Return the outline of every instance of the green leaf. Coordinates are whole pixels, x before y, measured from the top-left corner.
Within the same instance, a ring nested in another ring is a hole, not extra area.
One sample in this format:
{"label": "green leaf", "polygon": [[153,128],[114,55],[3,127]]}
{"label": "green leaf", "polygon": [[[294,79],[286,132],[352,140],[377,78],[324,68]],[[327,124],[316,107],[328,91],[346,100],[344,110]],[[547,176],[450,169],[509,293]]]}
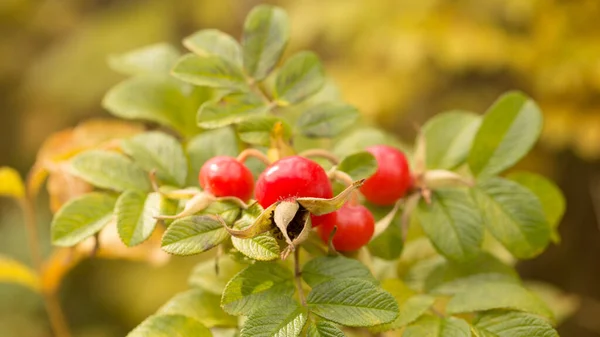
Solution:
{"label": "green leaf", "polygon": [[377,162],[374,156],[370,153],[366,151],[361,151],[363,152],[358,152],[345,157],[342,160],[338,166],[338,170],[342,171],[346,173],[351,176],[353,180],[357,180],[364,179],[371,177],[377,170]]}
{"label": "green leaf", "polygon": [[115,209],[118,232],[123,243],[129,247],[137,245],[148,239],[151,235],[155,228],[157,221],[154,217],[160,215],[162,201],[162,197],[157,191],[149,194],[137,191],[126,191],[118,198]]}
{"label": "green leaf", "polygon": [[126,336],[129,337],[164,337],[183,336],[206,337],[211,337],[212,335],[209,329],[193,318],[181,315],[154,315],[149,317]]}
{"label": "green leaf", "polygon": [[475,196],[481,212],[484,223],[493,236],[516,257],[522,259],[535,257],[543,251],[549,242],[550,228],[547,222],[540,202],[532,192],[516,183],[502,178],[492,178],[481,183],[475,191]]}
{"label": "green leaf", "polygon": [[275,96],[281,105],[296,104],[301,102],[317,93],[323,87],[325,80],[324,69],[316,53],[304,51],[296,54],[286,61],[277,74],[275,85]]}
{"label": "green leaf", "polygon": [[487,275],[491,278],[494,274],[498,279],[502,276],[506,276],[506,279],[513,279],[518,282],[518,275],[514,269],[503,263],[496,257],[488,253],[482,252],[478,257],[468,261],[460,263],[449,260],[439,264],[429,273],[425,282],[425,288],[428,293],[439,294],[454,294],[460,289],[464,279],[479,275]]}
{"label": "green leaf", "polygon": [[415,214],[424,231],[430,239],[437,250],[443,255],[451,259],[459,261],[465,261],[476,257],[479,252],[483,237],[483,227],[481,221],[481,217],[471,196],[465,189],[449,188],[434,191],[429,206],[424,200],[420,201]]}
{"label": "green leaf", "polygon": [[401,225],[400,217],[396,217],[382,233],[372,238],[368,245],[369,252],[375,256],[385,260],[394,260],[399,258],[404,248],[404,240]]}
{"label": "green leaf", "polygon": [[225,288],[230,279],[242,270],[244,266],[234,261],[227,254],[217,260],[209,260],[201,262],[193,269],[188,280],[189,286],[197,287],[206,291],[220,296]]}
{"label": "green leaf", "polygon": [[319,284],[333,280],[346,279],[356,279],[362,281],[367,281],[377,285],[377,281],[370,272],[362,263],[357,260],[348,258],[341,256],[320,256],[309,261],[302,267],[302,277],[311,287],[315,287]]}
{"label": "green leaf", "polygon": [[317,315],[342,325],[355,327],[360,326],[372,326],[387,323],[393,321],[398,315],[398,306],[394,298],[387,292],[377,287],[371,282],[365,280],[353,279],[333,279],[316,285],[309,294],[307,300],[310,311]]}
{"label": "green leaf", "polygon": [[307,337],[345,337],[344,333],[335,325],[326,321],[319,321],[315,323],[310,321],[307,331]]}
{"label": "green leaf", "polygon": [[8,283],[21,285],[37,292],[41,290],[41,280],[34,270],[18,261],[6,256],[0,255],[0,283]]}
{"label": "green leaf", "polygon": [[192,88],[166,75],[162,76],[154,75],[144,75],[127,79],[110,89],[103,99],[102,106],[115,116],[126,119],[139,119],[154,122],[170,127],[187,136],[198,133],[199,129],[195,124],[196,113],[199,106],[210,97],[210,92],[204,88]]}
{"label": "green leaf", "polygon": [[240,337],[265,337],[278,336],[295,337],[300,335],[307,319],[307,310],[298,305],[294,300],[283,298],[274,302],[266,303],[250,314],[240,333]]}
{"label": "green leaf", "polygon": [[55,214],[51,224],[51,238],[54,245],[67,247],[72,246],[77,244],[98,232],[113,219],[113,211],[116,202],[116,198],[108,194],[95,192],[84,195],[71,200],[62,206],[60,210]]}
{"label": "green leaf", "polygon": [[538,281],[526,281],[524,286],[535,294],[546,303],[553,313],[556,323],[560,324],[574,316],[574,315],[582,306],[582,299],[579,294],[572,293],[568,293],[559,288],[559,287],[549,283]]}
{"label": "green leaf", "polygon": [[162,132],[149,132],[137,135],[132,138],[122,141],[121,145],[126,154],[134,158],[135,162],[147,171],[155,170],[159,179],[176,186],[182,187],[186,184],[187,170],[187,161],[181,145],[175,138]]}
{"label": "green leaf", "polygon": [[0,196],[13,197],[11,198],[20,199],[25,196],[25,188],[21,177],[19,173],[14,169],[10,167],[0,167]]}
{"label": "green leaf", "polygon": [[455,294],[447,305],[446,310],[448,314],[452,314],[465,313],[495,309],[508,309],[522,311],[541,315],[547,317],[552,318],[552,313],[542,300],[519,284],[514,282],[508,282],[505,280],[496,281],[483,279],[473,281],[467,279],[468,286]]}
{"label": "green leaf", "polygon": [[435,298],[431,296],[417,294],[398,279],[389,279],[382,282],[382,287],[391,294],[397,301],[399,308],[399,315],[393,322],[372,327],[371,330],[375,332],[380,332],[399,329],[415,321],[421,316],[433,305]]}
{"label": "green leaf", "polygon": [[192,216],[177,220],[169,226],[163,236],[161,245],[163,250],[171,254],[180,255],[192,255],[208,251],[227,239],[229,235],[220,222],[211,216]]}
{"label": "green leaf", "polygon": [[[519,312],[493,311],[480,315],[474,326],[483,331],[491,333],[495,336],[500,337],[558,337],[559,335],[546,320],[541,317],[527,313]],[[489,335],[481,335],[486,337]]]}
{"label": "green leaf", "polygon": [[499,336],[495,334],[485,330],[480,329],[474,326],[471,326],[471,330],[472,334],[473,337],[497,337]]}
{"label": "green leaf", "polygon": [[109,56],[108,62],[111,69],[120,73],[128,75],[149,74],[153,73],[168,74],[171,68],[179,56],[178,50],[168,43],[159,43],[147,46],[122,54]]}
{"label": "green leaf", "polygon": [[407,337],[470,337],[471,333],[469,325],[466,321],[455,317],[451,317],[441,318],[433,316],[424,316],[407,327],[402,336]]}
{"label": "green leaf", "polygon": [[156,313],[163,314],[183,315],[195,319],[207,327],[212,327],[216,326],[223,327],[237,327],[237,318],[226,313],[220,308],[220,296],[206,292],[200,289],[192,289],[178,294],[171,299],[160,308]]}
{"label": "green leaf", "polygon": [[[281,253],[279,245],[276,239],[268,233],[265,233],[249,239],[244,239],[232,237],[233,246],[244,255],[252,259],[262,261],[268,261],[278,259]],[[257,203],[256,203],[242,213],[242,217],[232,226],[236,229],[244,229],[252,225],[263,211],[262,207]]]}
{"label": "green leaf", "polygon": [[95,186],[116,191],[134,190],[143,191],[149,191],[151,187],[148,175],[142,168],[125,156],[119,153],[102,150],[92,150],[81,153],[72,159],[71,166],[73,173],[84,180]]}
{"label": "green leaf", "polygon": [[509,175],[508,178],[529,189],[538,199],[541,203],[546,219],[552,230],[552,238],[554,242],[560,241],[560,237],[557,228],[564,214],[566,207],[566,201],[561,191],[554,183],[540,175],[528,172],[514,172]]}
{"label": "green leaf", "polygon": [[239,216],[241,212],[240,207],[237,203],[230,201],[217,201],[212,203],[198,214],[205,215],[218,215],[224,220],[226,224],[231,225],[236,221]]}
{"label": "green leaf", "polygon": [[212,129],[242,122],[253,116],[266,113],[270,108],[262,98],[252,93],[235,93],[224,97],[218,101],[208,101],[201,106],[198,115],[198,125],[203,128],[208,129]]}
{"label": "green leaf", "polygon": [[230,61],[219,56],[210,55],[208,56],[200,56],[192,54],[187,54],[180,58],[172,71],[173,76],[183,81],[199,86],[204,86],[214,88],[218,88],[242,91],[248,88],[244,75],[239,67]]}
{"label": "green leaf", "polygon": [[351,126],[358,119],[359,115],[358,110],[353,106],[341,103],[333,102],[325,102],[313,106],[302,113],[297,122],[297,127],[304,136],[314,138],[329,138],[337,136]]}
{"label": "green leaf", "polygon": [[340,157],[343,157],[360,151],[364,151],[367,147],[375,145],[390,145],[405,151],[407,148],[399,142],[391,135],[377,128],[371,127],[366,127],[353,130],[339,139],[339,141],[335,144],[333,152]]}
{"label": "green leaf", "polygon": [[200,56],[213,55],[219,56],[241,67],[242,63],[242,57],[241,48],[238,42],[228,34],[215,29],[206,29],[197,32],[187,37],[183,41],[183,45],[194,53],[200,55]]}
{"label": "green leaf", "polygon": [[284,136],[286,140],[290,138],[292,134],[292,130],[289,124],[284,120],[274,116],[266,115],[262,115],[260,116],[253,116],[241,122],[237,125],[237,132],[241,140],[247,143],[255,145],[269,146],[270,144],[271,134],[275,124],[280,122],[283,124]]}
{"label": "green leaf", "polygon": [[289,37],[289,26],[288,17],[285,11],[280,8],[267,5],[260,5],[253,8],[248,15],[244,24],[244,28],[242,40],[243,60],[244,67],[250,76],[257,80],[262,80],[271,72],[279,60],[288,41]]}
{"label": "green leaf", "polygon": [[[239,145],[234,131],[230,128],[221,128],[221,129],[206,131],[192,138],[188,143],[186,148],[186,152],[189,158],[190,167],[189,172],[199,172],[203,164],[211,158],[219,155],[236,157],[239,152]],[[195,174],[190,174],[188,178],[188,184],[198,185],[198,181]]]}
{"label": "green leaf", "polygon": [[293,275],[291,271],[276,263],[270,262],[257,262],[243,270],[230,280],[225,289],[221,300],[221,304],[224,310],[233,315],[246,315],[259,308],[270,301],[278,301],[282,298],[289,298],[294,294]]}
{"label": "green leaf", "polygon": [[535,102],[520,92],[512,92],[501,96],[486,113],[479,129],[473,141],[473,145],[469,154],[468,160],[469,166],[474,175],[482,177],[494,175],[501,172],[515,164],[531,149],[538,138],[542,128],[542,114]]}
{"label": "green leaf", "polygon": [[425,136],[426,148],[426,167],[430,169],[451,169],[456,167],[465,162],[469,153],[475,135],[481,123],[482,118],[475,113],[464,111],[451,111],[436,115],[432,118],[424,125],[422,130]]}

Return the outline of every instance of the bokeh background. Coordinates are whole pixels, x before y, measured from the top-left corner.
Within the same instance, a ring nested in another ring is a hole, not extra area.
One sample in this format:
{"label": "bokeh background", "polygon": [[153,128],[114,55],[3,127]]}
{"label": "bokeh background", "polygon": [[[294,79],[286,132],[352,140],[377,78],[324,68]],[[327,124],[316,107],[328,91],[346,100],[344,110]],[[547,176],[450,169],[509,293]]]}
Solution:
{"label": "bokeh background", "polygon": [[[282,1],[270,1],[287,9],[292,22],[291,52],[303,49],[316,50],[347,100],[357,106],[369,119],[409,143],[415,136],[415,127],[436,113],[455,108],[482,112],[505,90],[520,89],[536,99],[544,111],[545,123],[541,141],[519,167],[536,171],[556,181],[566,195],[568,208],[560,230],[562,241],[534,260],[519,263],[519,270],[525,279],[549,282],[579,303],[579,309],[559,327],[562,336],[584,337],[600,335],[600,191],[600,0],[320,0]],[[38,149],[48,135],[91,117],[109,117],[99,104],[104,92],[123,78],[108,69],[107,56],[164,40],[179,46],[181,38],[203,28],[218,28],[239,38],[243,19],[249,10],[261,0],[0,0],[0,166],[9,165],[26,174],[34,161]],[[68,274],[59,292],[75,336],[88,337],[123,336],[175,292],[186,288],[186,276],[197,259],[175,259],[167,266],[153,267],[145,263],[98,259],[85,261]],[[23,287],[0,284],[0,337],[34,337],[51,336],[41,298]],[[18,206],[5,198],[0,201],[0,252],[31,264]],[[48,253],[48,222],[50,218],[47,196],[42,195],[39,202],[41,240]]]}

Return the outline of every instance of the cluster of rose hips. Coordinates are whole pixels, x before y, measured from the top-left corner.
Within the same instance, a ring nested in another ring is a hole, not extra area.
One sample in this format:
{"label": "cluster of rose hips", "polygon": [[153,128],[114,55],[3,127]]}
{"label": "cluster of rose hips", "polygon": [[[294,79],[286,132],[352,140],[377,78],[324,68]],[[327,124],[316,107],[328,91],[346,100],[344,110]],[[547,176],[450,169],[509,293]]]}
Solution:
{"label": "cluster of rose hips", "polygon": [[[206,161],[199,173],[199,182],[204,191],[218,197],[236,197],[244,201],[251,199],[253,193],[257,202],[265,209],[279,201],[307,197],[328,199],[333,197],[333,189],[328,174],[319,164],[307,158],[299,156],[291,156],[283,158],[269,165],[260,175],[255,186],[253,176],[249,169],[236,157],[219,156]],[[316,228],[323,241],[327,243],[334,228],[336,228],[332,241],[334,248],[340,251],[351,251],[359,249],[368,243],[374,234],[375,221],[371,212],[365,207],[357,202],[357,198],[351,198],[343,207],[334,212],[318,216],[311,215],[312,226]],[[382,206],[392,205],[405,195],[411,184],[411,177],[407,160],[404,154],[395,148],[383,145],[366,148],[376,159],[378,166],[376,173],[367,179],[360,189],[366,200],[374,204]]]}

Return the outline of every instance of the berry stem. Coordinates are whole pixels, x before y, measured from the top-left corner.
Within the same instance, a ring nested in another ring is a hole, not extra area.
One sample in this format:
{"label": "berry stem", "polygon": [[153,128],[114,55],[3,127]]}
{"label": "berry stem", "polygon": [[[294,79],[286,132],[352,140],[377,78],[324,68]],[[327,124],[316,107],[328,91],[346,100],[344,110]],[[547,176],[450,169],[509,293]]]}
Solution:
{"label": "berry stem", "polygon": [[337,226],[334,226],[330,234],[327,242],[328,246],[328,255],[331,256],[337,256],[338,254],[338,253],[333,244],[333,239],[337,230]]}
{"label": "berry stem", "polygon": [[249,148],[242,151],[236,158],[239,162],[244,163],[249,157],[253,157],[258,159],[262,162],[267,166],[271,164],[271,162],[267,156],[258,150],[256,149]]}
{"label": "berry stem", "polygon": [[301,304],[306,307],[306,300],[303,287],[302,286],[301,272],[300,265],[300,260],[299,258],[300,250],[298,246],[294,251],[294,265],[295,275],[294,273],[296,288],[297,288]]}
{"label": "berry stem", "polygon": [[310,149],[305,151],[304,151],[299,154],[300,156],[309,158],[314,157],[322,158],[326,159],[332,163],[332,164],[337,165],[341,162],[340,161],[335,155],[330,152],[326,150],[320,149]]}

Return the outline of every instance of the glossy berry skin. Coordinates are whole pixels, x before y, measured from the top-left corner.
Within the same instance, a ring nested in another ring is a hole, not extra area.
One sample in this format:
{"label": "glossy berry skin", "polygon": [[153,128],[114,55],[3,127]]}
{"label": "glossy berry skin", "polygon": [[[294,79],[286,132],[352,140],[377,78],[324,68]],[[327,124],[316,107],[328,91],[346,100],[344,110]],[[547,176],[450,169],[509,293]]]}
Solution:
{"label": "glossy berry skin", "polygon": [[226,156],[219,156],[211,158],[202,167],[199,174],[199,181],[200,185],[205,191],[210,193],[217,197],[236,197],[245,201],[251,198],[254,187],[254,182],[252,174],[250,170],[235,158]]}
{"label": "glossy berry skin", "polygon": [[[318,164],[313,161],[303,157],[297,156],[292,156],[283,158],[267,167],[258,179],[255,190],[255,198],[262,207],[266,208],[278,201],[286,199],[302,197],[333,198],[333,193],[332,186],[323,168]],[[335,216],[331,213],[320,216],[312,216],[312,225],[317,226],[335,221]]]}
{"label": "glossy berry skin", "polygon": [[378,164],[378,168],[375,174],[366,180],[360,190],[367,200],[374,204],[384,206],[392,205],[399,199],[405,195],[411,184],[411,175],[407,160],[404,153],[395,148],[384,145],[377,145],[365,149],[374,156]]}
{"label": "glossy berry skin", "polygon": [[341,251],[354,251],[359,249],[367,244],[374,234],[375,222],[373,215],[367,208],[361,205],[351,205],[347,203],[342,208],[335,212],[337,219],[335,223],[331,223],[325,224],[317,229],[323,241],[327,244],[330,234],[335,226],[337,226],[337,230],[333,238],[333,245],[336,250]]}

